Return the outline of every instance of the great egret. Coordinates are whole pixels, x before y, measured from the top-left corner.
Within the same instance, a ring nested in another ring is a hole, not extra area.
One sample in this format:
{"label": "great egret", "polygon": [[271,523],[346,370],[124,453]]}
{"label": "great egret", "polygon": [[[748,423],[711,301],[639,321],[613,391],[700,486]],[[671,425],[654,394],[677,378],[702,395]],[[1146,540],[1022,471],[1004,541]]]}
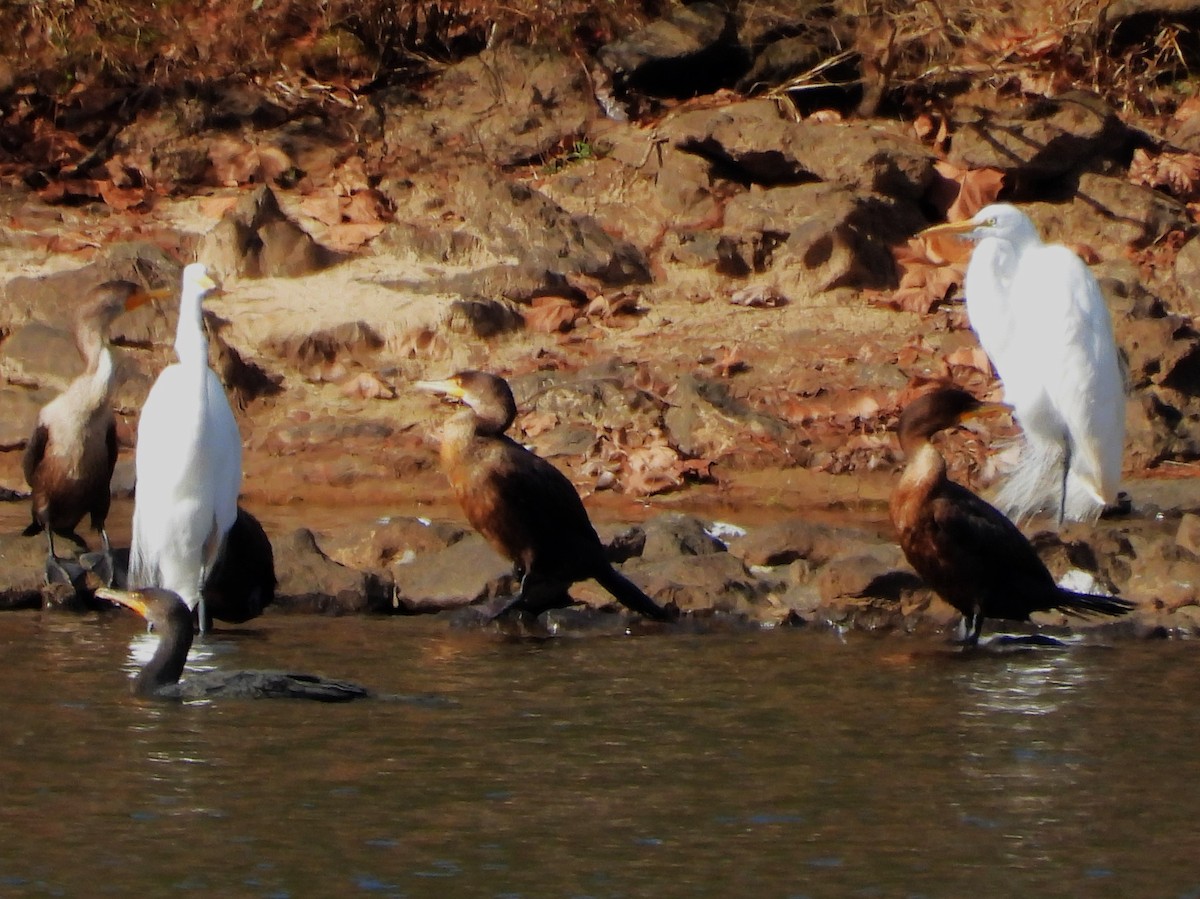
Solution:
{"label": "great egret", "polygon": [[965,278],[966,307],[971,324],[994,367],[1026,438],[1017,468],[1005,478],[996,503],[1018,521],[1041,511],[1055,511],[1059,520],[1091,520],[1118,499],[1125,428],[1125,387],[1109,313],[1098,284],[1083,261],[1067,247],[1043,243],[1029,217],[1010,204],[995,204],[985,207],[970,220],[927,228],[923,235],[956,234],[976,242]]}
{"label": "great egret", "polygon": [[96,596],[137,611],[151,625],[158,636],[158,644],[152,657],[139,673],[133,685],[135,694],[150,697],[176,699],[208,699],[218,697],[251,699],[264,698],[304,699],[328,702],[340,702],[371,697],[371,692],[356,684],[309,675],[277,671],[208,671],[180,680],[193,639],[193,612],[177,593],[159,588],[147,588],[134,591],[99,589]]}
{"label": "great egret", "polygon": [[948,479],[944,459],[930,440],[934,434],[962,422],[1008,408],[1000,404],[984,404],[959,388],[943,387],[917,398],[902,412],[898,428],[900,443],[908,461],[890,498],[889,511],[905,556],[920,576],[945,600],[963,615],[967,645],[976,645],[985,617],[1027,621],[1032,612],[1054,609],[1080,616],[1122,616],[1134,606],[1124,599],[1075,592],[1059,587],[1026,538],[1006,516],[964,487]]}
{"label": "great egret", "polygon": [[116,385],[113,359],[109,346],[109,329],[121,313],[136,308],[158,295],[126,280],[108,281],[92,289],[76,312],[74,327],[75,341],[85,364],[85,371],[71,382],[67,389],[41,409],[23,457],[24,476],[32,489],[32,522],[23,532],[28,536],[45,530],[48,539],[47,580],[51,583],[71,583],[71,577],[63,567],[54,548],[54,534],[63,535],[85,550],[87,543],[74,531],[85,514],[90,515],[91,526],[101,537],[103,549],[100,553],[85,553],[79,560],[90,568],[108,585],[113,577],[112,557],[105,524],[110,505],[110,483],[118,452],[115,421],[110,403]]}
{"label": "great egret", "polygon": [[439,457],[455,494],[469,521],[499,553],[512,562],[521,587],[518,596],[495,617],[511,611],[524,611],[533,615],[572,603],[567,589],[577,581],[593,578],[629,609],[656,620],[668,620],[670,615],[612,567],[574,486],[557,468],[504,435],[516,416],[516,405],[509,385],[500,377],[480,371],[463,371],[446,380],[416,382],[416,387],[463,403],[468,407],[444,424]]}
{"label": "great egret", "polygon": [[190,610],[198,610],[201,630],[209,626],[202,590],[223,550],[226,536],[238,516],[237,499],[241,481],[241,442],[238,428],[220,380],[208,365],[208,343],[202,323],[202,299],[217,287],[202,264],[194,263],[184,268],[175,349],[179,361],[163,370],[153,386],[140,414],[135,461],[137,481],[128,585],[132,587],[161,587],[179,594]]}

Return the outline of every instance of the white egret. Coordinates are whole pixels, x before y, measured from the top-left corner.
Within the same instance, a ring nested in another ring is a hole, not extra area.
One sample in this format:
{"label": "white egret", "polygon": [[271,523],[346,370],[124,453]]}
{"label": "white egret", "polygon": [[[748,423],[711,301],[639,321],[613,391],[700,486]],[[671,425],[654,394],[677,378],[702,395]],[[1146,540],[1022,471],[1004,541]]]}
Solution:
{"label": "white egret", "polygon": [[194,263],[184,268],[175,349],[179,361],[167,367],[157,378],[143,407],[139,423],[135,462],[137,481],[128,585],[132,588],[159,587],[178,593],[192,611],[199,609],[200,628],[208,628],[208,616],[203,600],[203,587],[223,551],[226,536],[238,516],[237,499],[241,482],[241,438],[222,384],[208,364],[208,344],[202,321],[202,299],[217,287],[202,264]]}
{"label": "white egret", "polygon": [[111,584],[113,572],[111,550],[104,524],[110,507],[110,483],[117,456],[116,425],[110,402],[116,385],[114,364],[109,345],[109,328],[121,313],[139,306],[158,295],[126,280],[104,282],[91,290],[75,315],[74,336],[86,368],[64,391],[41,409],[23,457],[23,473],[32,490],[32,522],[23,533],[28,536],[45,530],[49,544],[46,572],[49,583],[72,583],[55,552],[54,535],[59,533],[86,550],[86,544],[74,530],[85,515],[90,515],[91,526],[101,536],[103,552],[83,554],[79,561],[92,568],[106,584]]}
{"label": "white egret", "polygon": [[1025,437],[1017,467],[1007,475],[996,498],[998,506],[1017,521],[1042,511],[1055,511],[1059,520],[1092,520],[1117,500],[1125,431],[1125,387],[1109,313],[1098,284],[1085,263],[1066,246],[1044,244],[1031,220],[1013,205],[993,203],[969,220],[931,227],[922,234],[955,234],[976,242],[965,278],[966,306],[970,322],[1003,385],[1006,402],[1012,405]]}

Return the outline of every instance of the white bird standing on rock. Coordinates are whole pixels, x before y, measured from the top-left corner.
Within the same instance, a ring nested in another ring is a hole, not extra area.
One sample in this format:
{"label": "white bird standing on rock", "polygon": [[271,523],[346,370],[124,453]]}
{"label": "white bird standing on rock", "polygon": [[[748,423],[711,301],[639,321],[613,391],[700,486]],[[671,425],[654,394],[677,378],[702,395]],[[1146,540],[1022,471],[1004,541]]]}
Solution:
{"label": "white bird standing on rock", "polygon": [[1124,440],[1125,386],[1110,317],[1101,289],[1085,263],[1066,246],[1044,244],[1031,220],[1011,204],[992,204],[969,220],[926,228],[922,235],[955,234],[976,242],[965,278],[966,306],[970,322],[1003,385],[1005,397],[1025,435],[1018,467],[1005,478],[995,502],[1016,521],[1051,509],[1062,520],[1093,520],[1118,498]]}
{"label": "white bird standing on rock", "polygon": [[234,416],[220,380],[208,365],[208,343],[202,322],[202,300],[217,287],[202,264],[194,263],[184,268],[175,349],[179,361],[161,372],[144,404],[139,423],[135,462],[137,483],[128,584],[132,589],[158,587],[178,593],[192,611],[198,610],[201,630],[209,627],[202,592],[206,580],[223,551],[226,536],[237,516],[237,499],[241,482],[241,439]]}

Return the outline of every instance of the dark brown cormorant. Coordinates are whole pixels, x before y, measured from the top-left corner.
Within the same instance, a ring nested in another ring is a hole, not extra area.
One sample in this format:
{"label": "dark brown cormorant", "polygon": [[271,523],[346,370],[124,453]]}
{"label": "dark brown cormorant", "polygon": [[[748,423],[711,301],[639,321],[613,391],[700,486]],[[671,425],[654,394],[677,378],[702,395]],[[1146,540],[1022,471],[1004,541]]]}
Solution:
{"label": "dark brown cormorant", "polygon": [[947,477],[945,461],[931,440],[934,434],[969,420],[1010,408],[999,403],[983,403],[959,388],[941,387],[910,402],[900,418],[897,432],[908,462],[889,501],[891,519],[898,532],[900,545],[913,568],[941,597],[963,614],[967,645],[976,645],[985,617],[1027,621],[1032,612],[1054,609],[1083,617],[1123,615],[1135,607],[1131,602],[1118,598],[1073,592],[1059,587],[1031,545],[1012,522],[991,505]]}
{"label": "dark brown cormorant", "polygon": [[371,697],[371,692],[356,684],[305,674],[271,671],[212,671],[190,675],[186,681],[180,681],[193,640],[194,620],[192,612],[179,594],[160,588],[148,588],[131,591],[103,588],[96,591],[96,596],[133,609],[143,616],[159,636],[159,643],[153,656],[134,681],[133,692],[142,696],[173,699],[205,699],[214,697],[303,699],[328,702],[340,702]]}
{"label": "dark brown cormorant", "polygon": [[204,586],[204,608],[210,620],[203,623],[201,630],[208,630],[211,626],[211,618],[233,623],[242,623],[258,616],[274,600],[277,583],[272,545],[262,526],[254,516],[239,506],[235,520],[226,537],[224,549]]}
{"label": "dark brown cormorant", "polygon": [[41,409],[23,457],[24,476],[32,489],[32,522],[23,533],[29,536],[45,530],[48,539],[47,578],[49,582],[72,582],[55,551],[54,535],[62,535],[86,550],[86,542],[74,531],[85,514],[90,515],[92,528],[102,536],[103,552],[85,555],[89,565],[105,583],[111,583],[113,568],[109,540],[104,527],[110,504],[110,483],[118,453],[115,420],[110,404],[115,385],[114,365],[108,342],[110,326],[119,315],[163,294],[146,291],[130,281],[107,281],[92,289],[76,312],[74,331],[77,346],[86,368],[64,391]]}
{"label": "dark brown cormorant", "polygon": [[496,617],[511,611],[523,611],[535,616],[546,610],[572,604],[567,588],[577,581],[593,578],[627,608],[658,621],[674,617],[613,568],[575,488],[557,468],[515,442],[504,433],[516,416],[516,404],[506,380],[486,372],[463,371],[446,380],[417,382],[415,387],[456,400],[468,407],[444,424],[439,457],[459,503],[469,521],[499,553],[512,562],[521,586],[517,595]]}

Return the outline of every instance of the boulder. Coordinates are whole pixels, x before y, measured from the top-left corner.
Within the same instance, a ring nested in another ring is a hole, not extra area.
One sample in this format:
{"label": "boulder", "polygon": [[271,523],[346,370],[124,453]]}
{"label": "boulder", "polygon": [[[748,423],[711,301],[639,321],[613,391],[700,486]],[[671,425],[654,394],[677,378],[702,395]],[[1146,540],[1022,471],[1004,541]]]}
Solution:
{"label": "boulder", "polygon": [[529,47],[503,41],[473,57],[446,68],[417,101],[409,99],[385,105],[384,138],[391,153],[413,171],[421,161],[444,162],[446,153],[453,153],[460,159],[473,159],[491,166],[510,167],[548,162],[564,146],[583,135],[595,111],[587,74],[578,61],[546,48]]}
{"label": "boulder", "polygon": [[1053,98],[1040,98],[1014,113],[977,108],[956,107],[949,159],[957,166],[968,169],[993,168],[1005,173],[1009,190],[1029,188],[1085,169],[1097,159],[1118,159],[1125,153],[1131,139],[1131,132],[1104,101],[1091,94],[1072,92]]}
{"label": "boulder", "polygon": [[413,560],[392,564],[390,569],[395,582],[395,603],[404,612],[426,612],[457,608],[505,595],[513,595],[519,588],[510,562],[499,556],[479,534],[468,534],[448,546],[419,555]]}
{"label": "boulder", "polygon": [[749,55],[737,42],[732,20],[722,5],[708,2],[699,2],[684,6],[671,7],[665,16],[601,48],[597,54],[598,62],[613,76],[613,85],[618,94],[635,92],[654,97],[688,98],[715,91],[721,87],[732,85],[745,70],[749,62]]}
{"label": "boulder", "polygon": [[704,615],[720,613],[753,620],[770,616],[769,585],[747,572],[741,562],[726,552],[703,552],[697,555],[663,555],[651,553],[626,565],[624,571],[649,596],[661,605],[677,607],[681,612]]}
{"label": "boulder", "polygon": [[677,382],[668,397],[670,404],[664,416],[670,442],[687,455],[702,458],[716,458],[746,449],[747,442],[764,440],[783,441],[788,435],[788,429],[782,421],[749,408],[745,403],[732,397],[727,385],[686,373]]}
{"label": "boulder", "polygon": [[322,246],[281,210],[274,192],[269,186],[262,185],[243,196],[200,241],[196,255],[219,280],[267,277],[296,277],[318,271],[338,261],[338,254]]}
{"label": "boulder", "polygon": [[45,584],[45,566],[47,555],[47,547],[44,535],[26,537],[18,533],[0,535],[0,569],[5,573],[0,585],[0,610],[35,609],[42,607]]}
{"label": "boulder", "polygon": [[393,612],[392,584],[380,575],[356,570],[333,561],[320,548],[311,530],[299,528],[290,534],[274,542],[274,560],[278,578],[274,605],[280,610],[341,614],[365,612]]}
{"label": "boulder", "polygon": [[852,189],[914,201],[923,197],[935,181],[934,154],[918,142],[881,125],[868,122],[833,123],[797,122],[783,117],[775,104],[767,100],[755,100],[724,107],[683,113],[664,125],[663,132],[680,148],[728,166],[752,182],[768,185],[824,181]]}
{"label": "boulder", "polygon": [[683,557],[693,557],[725,552],[725,546],[708,532],[708,524],[695,516],[683,513],[665,513],[653,517],[643,524],[644,542],[640,557],[643,562],[655,562]]}

